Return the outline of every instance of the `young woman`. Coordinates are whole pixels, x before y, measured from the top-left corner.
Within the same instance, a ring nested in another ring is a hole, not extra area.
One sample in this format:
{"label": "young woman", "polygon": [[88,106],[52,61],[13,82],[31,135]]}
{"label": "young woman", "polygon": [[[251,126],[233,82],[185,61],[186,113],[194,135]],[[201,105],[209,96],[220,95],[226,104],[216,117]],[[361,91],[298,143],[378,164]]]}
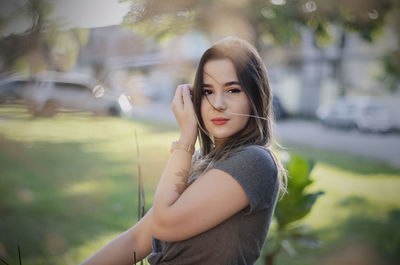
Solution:
{"label": "young woman", "polygon": [[[272,140],[272,97],[264,64],[257,52],[250,44],[240,38],[228,37],[216,43],[203,54],[197,70],[194,85],[178,85],[172,105],[172,109],[180,127],[180,138],[172,144],[170,158],[162,175],[155,193],[153,206],[149,211],[137,224],[115,239],[82,264],[133,264],[135,255],[137,261],[148,257],[148,262],[153,265],[182,264],[208,265],[213,264],[253,264],[259,256],[267,234],[279,193],[285,190],[284,171],[269,148]],[[194,154],[194,146],[198,138],[201,149]]]}

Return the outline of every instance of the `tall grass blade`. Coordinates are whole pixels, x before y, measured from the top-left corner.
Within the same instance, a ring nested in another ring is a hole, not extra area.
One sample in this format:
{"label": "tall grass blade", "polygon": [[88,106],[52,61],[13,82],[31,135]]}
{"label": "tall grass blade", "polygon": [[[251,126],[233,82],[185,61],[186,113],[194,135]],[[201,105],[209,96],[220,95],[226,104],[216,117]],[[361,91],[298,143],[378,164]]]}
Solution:
{"label": "tall grass blade", "polygon": [[138,220],[140,220],[145,214],[145,194],[143,186],[143,181],[141,168],[140,151],[138,139],[136,129],[135,132],[136,146],[137,152],[137,156],[138,176]]}
{"label": "tall grass blade", "polygon": [[19,265],[23,265],[22,264],[21,254],[20,247],[21,246],[17,245],[18,251],[19,261]]}
{"label": "tall grass blade", "polygon": [[9,265],[9,263],[8,263],[4,260],[1,258],[0,257],[0,261],[7,265]]}
{"label": "tall grass blade", "polygon": [[[138,176],[138,220],[140,220],[145,214],[145,195],[143,185],[143,181],[141,168],[140,151],[138,139],[136,129],[135,132],[136,146],[137,152],[137,156]],[[135,258],[135,265],[136,263],[136,252],[134,252]],[[141,260],[139,265],[143,265],[143,260]]]}

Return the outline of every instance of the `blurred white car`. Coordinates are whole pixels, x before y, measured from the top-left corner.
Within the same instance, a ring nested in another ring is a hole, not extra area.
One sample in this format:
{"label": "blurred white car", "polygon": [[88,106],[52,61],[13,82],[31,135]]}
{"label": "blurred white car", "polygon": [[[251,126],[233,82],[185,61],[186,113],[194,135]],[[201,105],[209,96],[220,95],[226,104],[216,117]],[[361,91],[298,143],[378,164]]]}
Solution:
{"label": "blurred white car", "polygon": [[116,116],[120,116],[130,112],[132,108],[127,97],[123,94],[115,95],[111,94],[111,91],[95,79],[87,75],[75,73],[44,72],[31,78],[11,77],[4,80],[0,81],[0,102],[10,103],[15,100],[22,100],[33,114],[39,116],[51,116],[60,111],[86,111],[101,114]]}
{"label": "blurred white car", "polygon": [[392,125],[388,108],[380,104],[369,101],[358,101],[346,99],[341,99],[331,108],[322,107],[318,108],[316,115],[323,125],[329,127],[337,127],[349,129],[358,129],[362,131],[381,132],[388,132],[392,127]]}
{"label": "blurred white car", "polygon": [[388,109],[382,105],[374,104],[367,104],[361,107],[358,119],[357,120],[357,128],[363,131],[382,132],[386,132],[392,129],[392,123],[390,118],[390,114]]}

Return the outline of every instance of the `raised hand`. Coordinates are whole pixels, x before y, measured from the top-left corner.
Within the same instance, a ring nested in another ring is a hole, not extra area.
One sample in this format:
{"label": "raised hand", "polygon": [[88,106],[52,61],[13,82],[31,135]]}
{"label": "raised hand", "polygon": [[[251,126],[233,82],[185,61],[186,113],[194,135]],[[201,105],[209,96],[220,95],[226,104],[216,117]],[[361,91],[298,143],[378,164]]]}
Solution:
{"label": "raised hand", "polygon": [[182,84],[177,87],[173,101],[171,107],[180,128],[181,135],[179,140],[186,144],[194,145],[196,141],[197,135],[197,121],[192,100],[191,92],[193,88],[191,84]]}

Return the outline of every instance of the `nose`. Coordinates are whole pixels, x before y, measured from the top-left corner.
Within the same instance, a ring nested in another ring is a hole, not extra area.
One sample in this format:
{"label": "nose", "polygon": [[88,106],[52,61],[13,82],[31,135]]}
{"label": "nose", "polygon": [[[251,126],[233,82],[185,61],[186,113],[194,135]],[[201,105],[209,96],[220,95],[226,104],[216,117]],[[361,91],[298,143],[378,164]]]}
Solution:
{"label": "nose", "polygon": [[216,108],[218,111],[222,111],[226,109],[225,93],[216,93],[214,103],[215,110]]}

